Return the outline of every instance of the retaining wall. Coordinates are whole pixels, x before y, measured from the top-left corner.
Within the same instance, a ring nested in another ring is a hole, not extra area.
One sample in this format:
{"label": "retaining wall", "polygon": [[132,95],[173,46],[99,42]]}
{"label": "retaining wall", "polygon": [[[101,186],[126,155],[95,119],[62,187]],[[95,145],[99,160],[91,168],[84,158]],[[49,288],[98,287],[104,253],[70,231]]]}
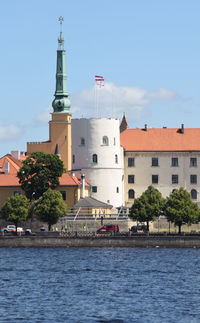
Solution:
{"label": "retaining wall", "polygon": [[8,247],[12,248],[17,247],[121,247],[133,247],[131,248],[140,247],[144,248],[149,247],[181,248],[200,248],[200,237],[197,236],[193,237],[189,236],[159,237],[148,236],[126,237],[79,237],[75,238],[61,237],[50,237],[24,236],[18,237],[6,236],[2,236],[0,239],[0,247]]}

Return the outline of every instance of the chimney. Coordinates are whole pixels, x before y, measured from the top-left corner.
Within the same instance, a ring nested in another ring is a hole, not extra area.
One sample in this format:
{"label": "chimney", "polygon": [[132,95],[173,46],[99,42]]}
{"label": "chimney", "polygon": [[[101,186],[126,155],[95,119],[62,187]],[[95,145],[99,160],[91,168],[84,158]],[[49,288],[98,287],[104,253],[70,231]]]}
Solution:
{"label": "chimney", "polygon": [[20,151],[18,150],[14,151],[11,151],[11,155],[18,160],[20,160]]}
{"label": "chimney", "polygon": [[184,124],[181,124],[181,128],[180,131],[183,135],[184,133]]}
{"label": "chimney", "polygon": [[148,129],[147,124],[145,124],[144,129],[144,131],[147,131]]}
{"label": "chimney", "polygon": [[81,198],[85,198],[85,174],[81,174]]}

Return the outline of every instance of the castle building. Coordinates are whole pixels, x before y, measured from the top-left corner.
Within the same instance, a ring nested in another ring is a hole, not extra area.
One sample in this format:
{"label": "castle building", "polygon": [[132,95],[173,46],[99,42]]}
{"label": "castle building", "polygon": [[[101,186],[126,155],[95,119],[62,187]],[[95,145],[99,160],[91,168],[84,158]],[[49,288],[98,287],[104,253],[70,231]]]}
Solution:
{"label": "castle building", "polygon": [[181,128],[152,128],[148,129],[147,125],[142,129],[126,129],[120,133],[120,142],[124,149],[124,193],[125,205],[129,208],[133,203],[135,198],[139,197],[147,188],[151,184],[160,191],[164,197],[168,196],[175,189],[182,187],[186,189],[191,195],[192,201],[200,202],[200,192],[199,188],[200,180],[200,128],[184,128],[183,123]]}

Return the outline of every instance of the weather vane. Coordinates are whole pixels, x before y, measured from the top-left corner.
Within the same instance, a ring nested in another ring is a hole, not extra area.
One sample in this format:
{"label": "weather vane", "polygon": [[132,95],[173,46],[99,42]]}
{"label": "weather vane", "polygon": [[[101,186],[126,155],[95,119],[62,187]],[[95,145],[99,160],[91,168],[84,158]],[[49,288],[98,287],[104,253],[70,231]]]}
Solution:
{"label": "weather vane", "polygon": [[62,23],[64,20],[64,19],[61,15],[58,20],[60,21],[60,37],[58,39],[59,47],[60,49],[63,48],[64,44],[64,40],[62,36]]}

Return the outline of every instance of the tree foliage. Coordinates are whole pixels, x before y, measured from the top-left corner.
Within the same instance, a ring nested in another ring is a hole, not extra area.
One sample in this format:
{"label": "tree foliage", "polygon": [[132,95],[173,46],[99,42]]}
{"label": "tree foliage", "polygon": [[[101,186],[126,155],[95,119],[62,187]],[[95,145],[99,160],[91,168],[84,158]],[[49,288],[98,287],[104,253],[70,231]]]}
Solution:
{"label": "tree foliage", "polygon": [[39,220],[48,223],[49,227],[49,231],[50,230],[52,225],[57,223],[59,218],[60,217],[66,214],[67,210],[66,204],[63,200],[61,193],[55,190],[53,190],[49,188],[34,204],[34,213]]}
{"label": "tree foliage", "polygon": [[154,221],[161,213],[164,204],[164,200],[160,192],[152,186],[149,186],[147,189],[140,197],[135,199],[134,203],[131,208],[130,213],[130,217],[134,220],[140,222],[146,222],[147,226],[147,231],[149,231],[149,223],[150,221]]}
{"label": "tree foliage", "polygon": [[181,233],[181,226],[184,224],[191,224],[197,222],[199,218],[200,214],[200,209],[199,209],[197,204],[191,200],[190,194],[183,188],[181,188],[173,191],[167,199],[164,208],[164,215],[167,217],[168,221],[172,222],[179,227],[179,233]]}
{"label": "tree foliage", "polygon": [[29,210],[30,204],[28,199],[23,195],[15,194],[17,195],[9,197],[7,201],[3,206],[0,211],[0,214],[1,218],[7,221],[9,221],[15,224],[16,228],[16,233],[17,231],[18,223],[24,221],[26,221],[29,215]]}
{"label": "tree foliage", "polygon": [[40,152],[35,152],[30,155],[27,159],[23,161],[23,165],[20,169],[17,175],[22,188],[24,190],[26,195],[29,200],[33,199],[38,199],[44,192],[48,190],[49,187],[53,189],[59,185],[59,177],[63,175],[64,170],[64,166],[62,162],[57,155],[53,154],[47,154]]}

